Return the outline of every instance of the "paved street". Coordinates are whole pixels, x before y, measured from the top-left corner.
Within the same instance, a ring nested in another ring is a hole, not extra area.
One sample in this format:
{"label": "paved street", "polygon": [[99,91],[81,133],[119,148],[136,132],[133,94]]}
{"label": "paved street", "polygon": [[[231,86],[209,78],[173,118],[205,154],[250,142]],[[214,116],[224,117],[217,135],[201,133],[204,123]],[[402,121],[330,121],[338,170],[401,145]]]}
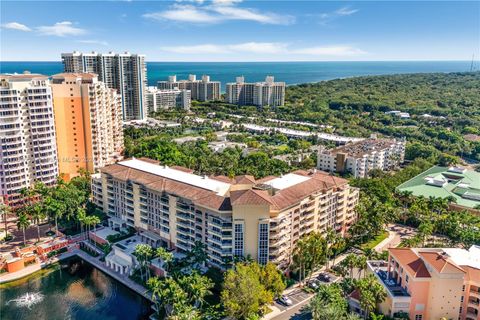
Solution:
{"label": "paved street", "polygon": [[292,306],[286,306],[283,304],[277,301],[273,305],[282,311],[286,310],[295,306],[312,296],[312,294],[309,294],[300,289],[296,289],[296,290],[286,295],[287,297],[291,299],[293,303]]}

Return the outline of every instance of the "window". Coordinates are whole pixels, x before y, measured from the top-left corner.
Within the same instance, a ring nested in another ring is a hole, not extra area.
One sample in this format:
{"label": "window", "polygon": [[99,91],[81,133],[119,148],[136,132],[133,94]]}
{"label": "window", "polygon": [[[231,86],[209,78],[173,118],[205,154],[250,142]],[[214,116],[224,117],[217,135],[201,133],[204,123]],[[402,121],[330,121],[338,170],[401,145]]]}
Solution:
{"label": "window", "polygon": [[415,315],[415,320],[423,320],[423,315]]}
{"label": "window", "polygon": [[407,283],[409,282],[409,277],[410,276],[406,275],[405,280],[406,284]]}
{"label": "window", "polygon": [[244,226],[243,223],[235,223],[234,228],[234,256],[238,257],[244,255],[244,229],[243,231]]}
{"label": "window", "polygon": [[269,223],[261,222],[260,221],[258,228],[258,263],[261,264],[265,264],[268,262],[269,236]]}

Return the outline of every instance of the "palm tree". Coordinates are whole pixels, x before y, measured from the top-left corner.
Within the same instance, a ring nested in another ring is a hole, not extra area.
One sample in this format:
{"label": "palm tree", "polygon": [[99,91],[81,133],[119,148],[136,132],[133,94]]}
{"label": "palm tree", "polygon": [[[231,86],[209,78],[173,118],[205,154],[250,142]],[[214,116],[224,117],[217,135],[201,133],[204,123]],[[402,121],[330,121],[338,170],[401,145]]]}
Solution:
{"label": "palm tree", "polygon": [[182,277],[177,281],[182,288],[187,294],[189,300],[193,301],[195,308],[201,307],[205,301],[205,297],[211,294],[210,290],[214,285],[212,281],[208,278],[200,275],[197,271],[193,271],[190,275]]}
{"label": "palm tree", "polygon": [[369,275],[360,280],[357,280],[356,287],[360,294],[360,304],[362,308],[365,311],[364,315],[364,319],[368,319],[371,312],[375,311],[377,304],[381,303],[386,299],[387,295],[385,290],[382,285],[378,282],[373,274],[369,274]]}
{"label": "palm tree", "polygon": [[[142,280],[144,279],[143,274],[143,270],[146,269],[147,262],[153,257],[153,249],[150,245],[146,244],[138,244],[135,248],[134,253],[133,253],[137,259],[140,265],[141,276]],[[147,275],[147,270],[145,270],[145,275]]]}
{"label": "palm tree", "polygon": [[11,208],[7,205],[2,203],[0,203],[0,211],[3,216],[4,220],[5,235],[5,239],[8,235],[8,216],[10,209]]}
{"label": "palm tree", "polygon": [[23,212],[21,212],[18,217],[17,222],[17,228],[21,229],[23,233],[23,241],[25,247],[26,245],[26,240],[25,231],[30,225],[30,220],[27,214]]}
{"label": "palm tree", "polygon": [[[99,217],[94,215],[90,217],[90,220],[93,225],[94,229],[94,234],[96,238],[96,229],[97,223],[98,225],[101,221]],[[96,240],[94,240],[94,245],[96,249]]]}
{"label": "palm tree", "polygon": [[37,239],[39,243],[40,241],[40,224],[41,220],[45,219],[46,215],[45,214],[44,208],[41,203],[37,202],[31,207],[31,216],[34,221],[36,221],[37,233]]}
{"label": "palm tree", "polygon": [[356,257],[355,266],[356,267],[359,269],[357,275],[358,279],[360,279],[360,275],[363,269],[364,270],[365,270],[367,265],[367,257],[362,255]]}
{"label": "palm tree", "polygon": [[170,269],[170,263],[173,259],[174,257],[173,253],[168,251],[164,248],[162,247],[158,247],[155,252],[155,256],[159,257],[163,262],[163,268],[165,271],[169,271]]}

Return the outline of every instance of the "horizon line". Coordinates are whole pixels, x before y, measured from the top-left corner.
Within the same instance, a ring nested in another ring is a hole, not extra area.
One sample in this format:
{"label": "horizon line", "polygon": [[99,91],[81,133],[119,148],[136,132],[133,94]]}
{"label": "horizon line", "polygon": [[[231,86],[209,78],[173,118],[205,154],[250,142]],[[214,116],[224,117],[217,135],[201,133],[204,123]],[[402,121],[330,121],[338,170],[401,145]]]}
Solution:
{"label": "horizon line", "polygon": [[[264,60],[248,61],[242,60],[220,61],[197,61],[179,60],[151,61],[146,61],[146,63],[211,63],[273,63],[304,62],[470,62],[473,60],[457,59],[433,59],[429,60],[421,59],[387,59],[383,60],[381,59],[379,60]],[[1,61],[0,59],[0,63],[21,62],[63,62],[60,60],[9,60]],[[480,59],[476,59],[472,61],[480,61]]]}

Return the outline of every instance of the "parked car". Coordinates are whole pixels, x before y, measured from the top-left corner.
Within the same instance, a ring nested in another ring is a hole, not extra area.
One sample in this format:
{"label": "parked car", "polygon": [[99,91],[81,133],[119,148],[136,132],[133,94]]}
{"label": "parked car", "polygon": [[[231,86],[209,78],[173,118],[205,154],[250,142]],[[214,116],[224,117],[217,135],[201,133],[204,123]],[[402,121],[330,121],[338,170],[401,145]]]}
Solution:
{"label": "parked car", "polygon": [[284,305],[287,306],[291,306],[293,304],[292,300],[287,296],[283,295],[279,298],[279,302]]}
{"label": "parked car", "polygon": [[314,280],[312,280],[308,282],[308,287],[312,288],[313,289],[318,289],[319,285],[318,281]]}
{"label": "parked car", "polygon": [[325,282],[329,282],[331,281],[331,277],[327,274],[323,273],[321,273],[318,277],[319,280]]}

